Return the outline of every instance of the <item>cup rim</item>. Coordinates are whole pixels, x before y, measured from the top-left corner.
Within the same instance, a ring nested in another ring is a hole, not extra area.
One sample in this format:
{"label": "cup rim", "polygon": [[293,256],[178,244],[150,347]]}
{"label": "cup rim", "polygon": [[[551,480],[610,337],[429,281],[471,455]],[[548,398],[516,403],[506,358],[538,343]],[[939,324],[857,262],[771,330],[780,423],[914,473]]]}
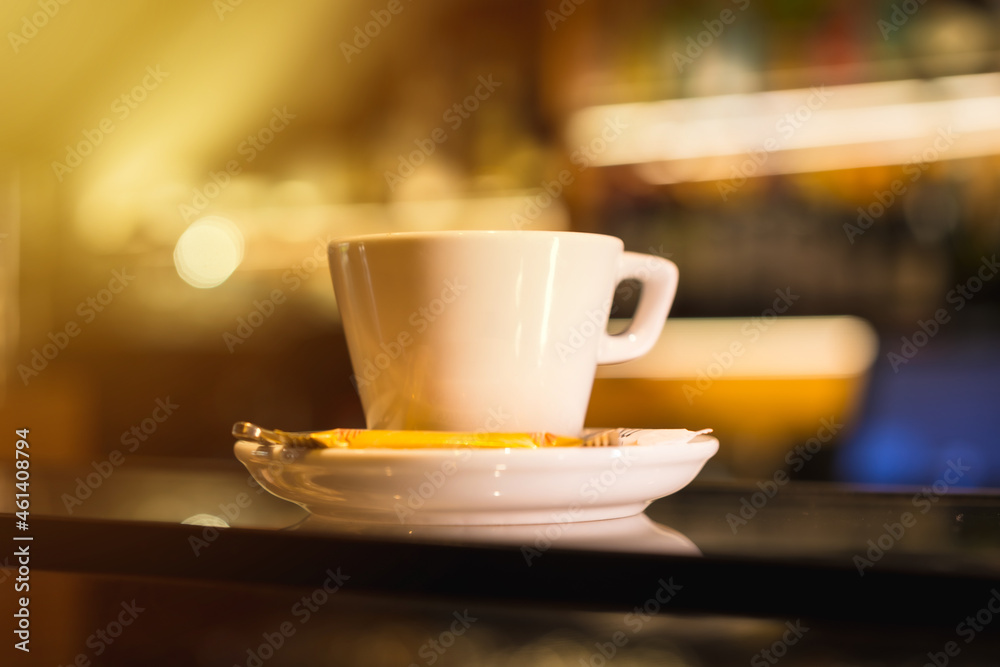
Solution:
{"label": "cup rim", "polygon": [[610,240],[617,243],[620,248],[624,249],[624,243],[621,238],[607,234],[571,231],[525,230],[424,230],[420,231],[385,232],[365,234],[335,238],[329,242],[328,247],[332,247],[347,244],[399,241],[408,240],[428,240],[439,239],[444,240],[464,238],[484,238],[493,237],[510,239],[531,237],[538,238],[558,238],[577,239]]}

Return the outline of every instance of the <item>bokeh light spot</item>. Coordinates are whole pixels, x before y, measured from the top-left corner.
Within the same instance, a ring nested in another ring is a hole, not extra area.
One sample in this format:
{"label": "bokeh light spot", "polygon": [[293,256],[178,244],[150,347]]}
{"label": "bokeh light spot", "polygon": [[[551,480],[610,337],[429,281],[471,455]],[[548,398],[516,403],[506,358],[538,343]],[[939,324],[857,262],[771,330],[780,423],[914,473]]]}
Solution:
{"label": "bokeh light spot", "polygon": [[179,276],[188,283],[197,288],[211,288],[223,284],[243,260],[244,238],[238,227],[230,220],[216,216],[209,216],[198,220],[191,224],[178,239],[174,252],[174,263]]}

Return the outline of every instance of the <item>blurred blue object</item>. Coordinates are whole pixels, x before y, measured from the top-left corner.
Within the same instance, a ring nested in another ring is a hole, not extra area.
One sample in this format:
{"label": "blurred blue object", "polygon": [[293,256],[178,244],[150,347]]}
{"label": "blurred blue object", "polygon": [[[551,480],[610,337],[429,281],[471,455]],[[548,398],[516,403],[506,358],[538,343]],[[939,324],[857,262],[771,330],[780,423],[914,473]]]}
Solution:
{"label": "blurred blue object", "polygon": [[837,454],[835,473],[840,481],[879,484],[926,485],[941,481],[948,472],[949,487],[975,487],[1000,486],[1000,449],[997,445],[997,435],[1000,431],[1000,351],[994,343],[938,340],[934,350],[926,349],[896,373],[882,354],[875,364],[868,397],[859,426]]}

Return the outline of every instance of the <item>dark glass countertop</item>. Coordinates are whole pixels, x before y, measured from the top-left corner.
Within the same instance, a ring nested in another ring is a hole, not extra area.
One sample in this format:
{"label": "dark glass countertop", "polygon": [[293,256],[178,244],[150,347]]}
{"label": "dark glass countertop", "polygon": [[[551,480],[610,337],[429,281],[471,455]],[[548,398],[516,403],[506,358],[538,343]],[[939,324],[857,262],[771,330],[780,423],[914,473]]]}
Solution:
{"label": "dark glass countertop", "polygon": [[[683,603],[693,608],[747,614],[783,613],[796,610],[831,616],[874,616],[887,611],[916,620],[940,617],[941,605],[928,606],[906,592],[910,578],[920,578],[922,591],[941,589],[935,599],[971,604],[979,586],[1000,578],[1000,493],[958,493],[946,486],[878,491],[826,483],[794,482],[780,486],[696,482],[680,492],[653,502],[641,516],[601,521],[518,526],[413,526],[341,522],[311,516],[301,508],[265,493],[238,465],[162,460],[121,470],[87,497],[74,487],[79,471],[35,472],[30,530],[38,551],[37,566],[55,570],[213,579],[277,584],[310,585],[326,570],[321,566],[333,557],[349,563],[356,573],[355,586],[380,591],[444,596],[461,592],[491,598],[564,602],[613,608],[630,606],[662,572],[723,583],[753,600],[707,588]],[[602,584],[580,587],[577,579],[600,571]],[[810,595],[804,601],[802,587],[782,585],[793,577],[809,583]]]}
{"label": "dark glass countertop", "polygon": [[[701,481],[651,504],[643,515],[605,521],[527,526],[412,526],[345,523],[310,517],[303,509],[265,493],[236,463],[152,460],[123,467],[81,502],[72,502],[78,469],[33,469],[30,527],[31,545],[31,569],[38,582],[66,582],[94,590],[156,590],[174,628],[199,604],[170,597],[184,590],[197,597],[212,589],[208,608],[264,618],[276,609],[266,600],[307,591],[342,591],[329,613],[371,617],[375,628],[387,617],[410,628],[435,610],[492,609],[505,618],[502,644],[512,643],[526,618],[553,631],[574,627],[589,638],[588,617],[644,625],[649,618],[673,618],[673,628],[695,625],[674,638],[682,644],[709,627],[725,642],[757,623],[782,637],[797,622],[825,627],[830,647],[852,632],[884,647],[883,656],[913,654],[904,638],[920,637],[933,648],[956,638],[962,618],[992,615],[991,603],[1000,610],[1000,494],[937,487],[883,490],[794,481],[779,487]],[[995,626],[985,623],[975,632],[977,652],[996,647]],[[0,500],[6,524],[14,526],[11,499]],[[217,527],[181,522],[204,520],[212,514]],[[199,619],[199,629],[214,628],[218,619]],[[253,599],[238,610],[232,607],[243,595]],[[712,641],[694,653],[710,655]],[[75,628],[80,632],[92,624],[88,617]],[[869,636],[872,628],[881,628],[878,641]],[[232,665],[231,650],[218,648]]]}

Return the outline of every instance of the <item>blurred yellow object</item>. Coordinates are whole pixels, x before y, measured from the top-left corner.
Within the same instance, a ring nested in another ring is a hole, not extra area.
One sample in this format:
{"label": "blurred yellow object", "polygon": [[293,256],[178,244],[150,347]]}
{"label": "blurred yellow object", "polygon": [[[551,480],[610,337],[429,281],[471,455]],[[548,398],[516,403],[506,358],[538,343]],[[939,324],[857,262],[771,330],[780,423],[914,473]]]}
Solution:
{"label": "blurred yellow object", "polygon": [[824,418],[845,427],[853,422],[865,384],[863,377],[838,378],[719,379],[703,399],[690,404],[684,395],[685,380],[666,380],[603,378],[595,381],[586,422],[591,424],[621,423],[638,428],[671,428],[688,424],[709,424],[724,444],[716,458],[737,475],[767,474],[782,466],[784,457],[791,448],[816,434]]}
{"label": "blurred yellow object", "polygon": [[847,429],[856,414],[877,349],[875,333],[866,321],[852,317],[760,317],[756,318],[670,319],[655,348],[646,356],[622,365],[599,367],[586,420],[588,424],[622,424],[639,428],[669,428],[693,424],[708,424],[726,445],[716,457],[734,473],[742,475],[766,474],[783,465],[789,449],[815,435],[825,422]]}

